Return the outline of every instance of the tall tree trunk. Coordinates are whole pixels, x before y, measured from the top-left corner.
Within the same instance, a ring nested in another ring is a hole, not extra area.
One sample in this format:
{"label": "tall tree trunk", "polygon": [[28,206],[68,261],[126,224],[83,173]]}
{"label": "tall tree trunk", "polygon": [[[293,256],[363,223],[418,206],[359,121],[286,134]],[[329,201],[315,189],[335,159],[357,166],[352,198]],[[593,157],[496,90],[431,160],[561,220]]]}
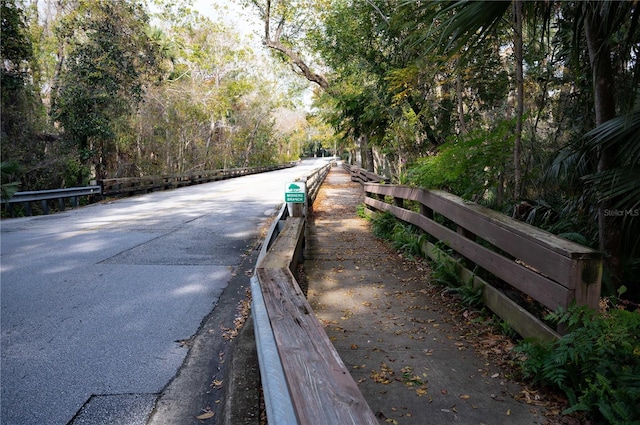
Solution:
{"label": "tall tree trunk", "polygon": [[467,132],[466,122],[464,114],[464,106],[462,93],[463,91],[462,77],[458,71],[456,78],[456,93],[458,106],[458,110],[460,131],[461,134],[466,134]]}
{"label": "tall tree trunk", "polygon": [[524,90],[523,67],[523,42],[522,23],[523,17],[522,4],[522,0],[514,0],[513,4],[514,26],[514,49],[515,61],[516,101],[516,123],[514,149],[514,200],[520,198],[522,190],[522,170],[521,166],[522,146],[522,123],[524,112]]}
{"label": "tall tree trunk", "polygon": [[[611,119],[615,118],[616,114],[615,108],[614,73],[612,68],[610,47],[604,35],[603,24],[606,17],[601,16],[599,12],[601,9],[593,2],[585,2],[585,15],[584,30],[588,49],[593,81],[595,114],[596,118],[596,125],[600,125]],[[614,217],[610,217],[605,214],[606,210],[611,208],[610,201],[600,203],[598,211],[599,246],[609,257],[607,261],[610,269],[615,275],[620,275],[622,270],[620,257],[621,243],[621,237],[619,226]],[[613,146],[598,152],[598,172],[602,172],[610,169],[615,166],[615,159],[618,153]]]}
{"label": "tall tree trunk", "polygon": [[375,172],[375,163],[374,158],[373,149],[369,140],[369,138],[366,134],[363,138],[364,142],[363,146],[365,155],[364,154],[365,160],[365,166],[364,168],[368,171]]}

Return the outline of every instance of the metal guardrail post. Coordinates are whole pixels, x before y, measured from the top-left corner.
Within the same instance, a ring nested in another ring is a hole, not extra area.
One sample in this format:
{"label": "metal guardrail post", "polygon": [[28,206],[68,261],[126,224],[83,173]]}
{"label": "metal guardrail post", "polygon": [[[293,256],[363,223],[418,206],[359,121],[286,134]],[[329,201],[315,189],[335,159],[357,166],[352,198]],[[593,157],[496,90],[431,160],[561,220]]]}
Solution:
{"label": "metal guardrail post", "polygon": [[[254,323],[254,331],[258,353],[262,383],[268,422],[275,425],[299,425],[278,351],[275,339],[262,295],[262,291],[259,280],[255,273],[251,280],[252,304],[251,310]],[[281,229],[281,224],[289,214],[288,204],[284,203],[266,237],[256,263],[258,267]],[[310,181],[311,185],[320,184],[330,169],[323,167],[304,177],[295,180]],[[314,201],[307,196],[305,204],[296,204],[303,206],[303,213],[306,214],[307,204]]]}

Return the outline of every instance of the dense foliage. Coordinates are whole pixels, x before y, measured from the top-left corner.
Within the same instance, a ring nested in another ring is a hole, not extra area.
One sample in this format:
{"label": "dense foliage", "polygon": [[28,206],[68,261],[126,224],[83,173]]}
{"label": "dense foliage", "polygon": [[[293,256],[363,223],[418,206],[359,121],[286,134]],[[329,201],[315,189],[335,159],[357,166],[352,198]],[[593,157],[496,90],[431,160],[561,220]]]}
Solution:
{"label": "dense foliage", "polygon": [[91,179],[109,177],[127,177],[268,164],[295,160],[310,143],[317,145],[304,114],[287,113],[298,103],[305,85],[289,77],[282,65],[252,47],[251,37],[242,34],[229,23],[213,22],[191,9],[192,1],[136,0],[2,0],[2,131],[3,187],[33,190],[84,185]]}
{"label": "dense foliage", "polygon": [[614,308],[603,317],[588,309],[576,307],[568,311],[563,311],[552,314],[549,318],[558,324],[564,326],[568,333],[561,339],[553,343],[539,344],[532,342],[521,343],[518,350],[525,355],[522,364],[525,375],[531,378],[534,382],[563,391],[566,395],[571,406],[566,413],[579,411],[586,412],[599,423],[620,424],[640,423],[640,314]]}
{"label": "dense foliage", "polygon": [[316,106],[344,139],[343,146],[350,147],[350,159],[400,182],[449,190],[606,252],[605,293],[613,294],[622,284],[629,288],[627,296],[639,301],[640,229],[640,128],[639,123],[640,55],[639,7],[633,1],[525,2],[378,0],[331,0],[318,5],[302,0],[248,0],[271,30],[265,37],[294,48],[297,63],[305,57],[305,69],[324,70]]}

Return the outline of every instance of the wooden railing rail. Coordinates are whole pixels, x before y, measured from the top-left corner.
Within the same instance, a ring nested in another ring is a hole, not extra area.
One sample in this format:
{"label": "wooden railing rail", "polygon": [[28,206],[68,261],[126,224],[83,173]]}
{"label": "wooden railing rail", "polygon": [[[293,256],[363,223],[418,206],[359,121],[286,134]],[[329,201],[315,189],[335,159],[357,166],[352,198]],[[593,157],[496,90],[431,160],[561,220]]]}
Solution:
{"label": "wooden railing rail", "polygon": [[372,182],[377,183],[387,183],[391,180],[388,177],[382,176],[375,173],[354,165],[343,163],[343,167],[351,174],[351,180],[362,183]]}
{"label": "wooden railing rail", "polygon": [[92,197],[101,195],[101,186],[87,186],[85,187],[78,187],[37,191],[32,191],[16,192],[9,200],[2,200],[2,204],[5,205],[6,210],[9,215],[13,216],[15,212],[13,208],[13,204],[22,204],[24,207],[24,212],[25,216],[29,216],[33,215],[33,210],[31,204],[35,202],[39,203],[43,214],[48,215],[50,210],[49,201],[57,201],[57,206],[60,211],[65,210],[67,199],[72,207],[77,207],[79,198],[85,196]]}
{"label": "wooden railing rail", "polygon": [[310,208],[312,206],[313,202],[316,198],[322,184],[326,176],[329,172],[331,167],[335,165],[335,161],[331,161],[329,164],[314,171],[306,177],[307,189],[307,194],[309,199],[308,203]]}
{"label": "wooden railing rail", "polygon": [[[364,185],[366,205],[376,211],[387,211],[402,220],[418,227],[471,262],[552,310],[562,307],[566,309],[571,303],[597,308],[600,294],[602,271],[602,257],[601,253],[549,233],[443,191],[427,190],[396,185],[384,185],[368,183]],[[533,333],[539,336],[539,332],[529,329],[531,324],[515,324],[514,329],[520,333]],[[419,202],[420,212],[415,212],[403,207],[405,199]],[[489,308],[508,321],[517,321],[510,313],[499,313],[503,308],[494,305]],[[455,224],[455,231],[435,220],[435,214],[439,214]],[[487,294],[495,289],[485,282],[485,290]],[[430,246],[424,251],[433,251],[434,246]],[[521,310],[510,305],[509,310]],[[384,201],[384,197],[389,197],[390,203]],[[507,298],[499,302],[509,302]]]}
{"label": "wooden railing rail", "polygon": [[[305,216],[295,217],[287,216],[287,208],[283,208],[277,223],[272,227],[260,256],[252,282],[252,309],[268,423],[279,425],[321,425],[330,424],[375,425],[379,423],[311,308],[295,277],[297,266],[301,258],[304,241]],[[307,190],[320,186],[329,170],[327,166],[300,179],[307,181]],[[310,203],[316,195],[307,194]]]}

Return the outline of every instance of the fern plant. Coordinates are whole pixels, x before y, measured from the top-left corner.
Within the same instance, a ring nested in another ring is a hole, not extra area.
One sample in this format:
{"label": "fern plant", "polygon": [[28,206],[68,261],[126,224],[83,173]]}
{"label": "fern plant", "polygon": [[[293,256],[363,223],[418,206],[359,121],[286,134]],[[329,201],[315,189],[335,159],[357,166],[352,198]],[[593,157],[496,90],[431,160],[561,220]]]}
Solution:
{"label": "fern plant", "polygon": [[391,213],[387,212],[383,212],[375,215],[372,220],[372,231],[376,237],[388,240],[392,239],[394,233],[394,229],[397,222],[397,219]]}
{"label": "fern plant", "polygon": [[422,257],[422,245],[426,237],[424,233],[414,226],[397,222],[394,227],[393,230],[392,242],[395,248],[405,253],[411,257]]}
{"label": "fern plant", "polygon": [[2,200],[7,200],[11,198],[14,193],[18,191],[20,184],[20,182],[16,180],[16,176],[21,170],[21,166],[15,161],[2,161],[0,164],[0,196]]}
{"label": "fern plant", "polygon": [[564,337],[552,343],[540,344],[527,341],[520,344],[517,350],[525,354],[527,358],[522,365],[525,376],[540,384],[556,388],[564,392],[568,399],[570,406],[566,413],[581,411],[588,412],[598,423],[619,424],[640,424],[640,314],[622,310],[612,310],[606,317],[582,306],[551,314],[547,318],[553,322],[565,326],[568,332]]}
{"label": "fern plant", "polygon": [[468,281],[468,282],[461,284],[457,280],[458,286],[448,288],[446,292],[451,292],[457,294],[460,300],[460,302],[463,306],[476,309],[480,309],[484,306],[483,297],[483,289],[482,285],[475,287],[473,284],[473,278]]}
{"label": "fern plant", "polygon": [[[455,262],[447,260],[443,255],[438,255],[436,260],[433,265],[432,278],[435,283],[448,287],[455,287],[459,285],[459,275],[457,269],[457,265]],[[437,251],[441,254],[445,254],[440,251]]]}

